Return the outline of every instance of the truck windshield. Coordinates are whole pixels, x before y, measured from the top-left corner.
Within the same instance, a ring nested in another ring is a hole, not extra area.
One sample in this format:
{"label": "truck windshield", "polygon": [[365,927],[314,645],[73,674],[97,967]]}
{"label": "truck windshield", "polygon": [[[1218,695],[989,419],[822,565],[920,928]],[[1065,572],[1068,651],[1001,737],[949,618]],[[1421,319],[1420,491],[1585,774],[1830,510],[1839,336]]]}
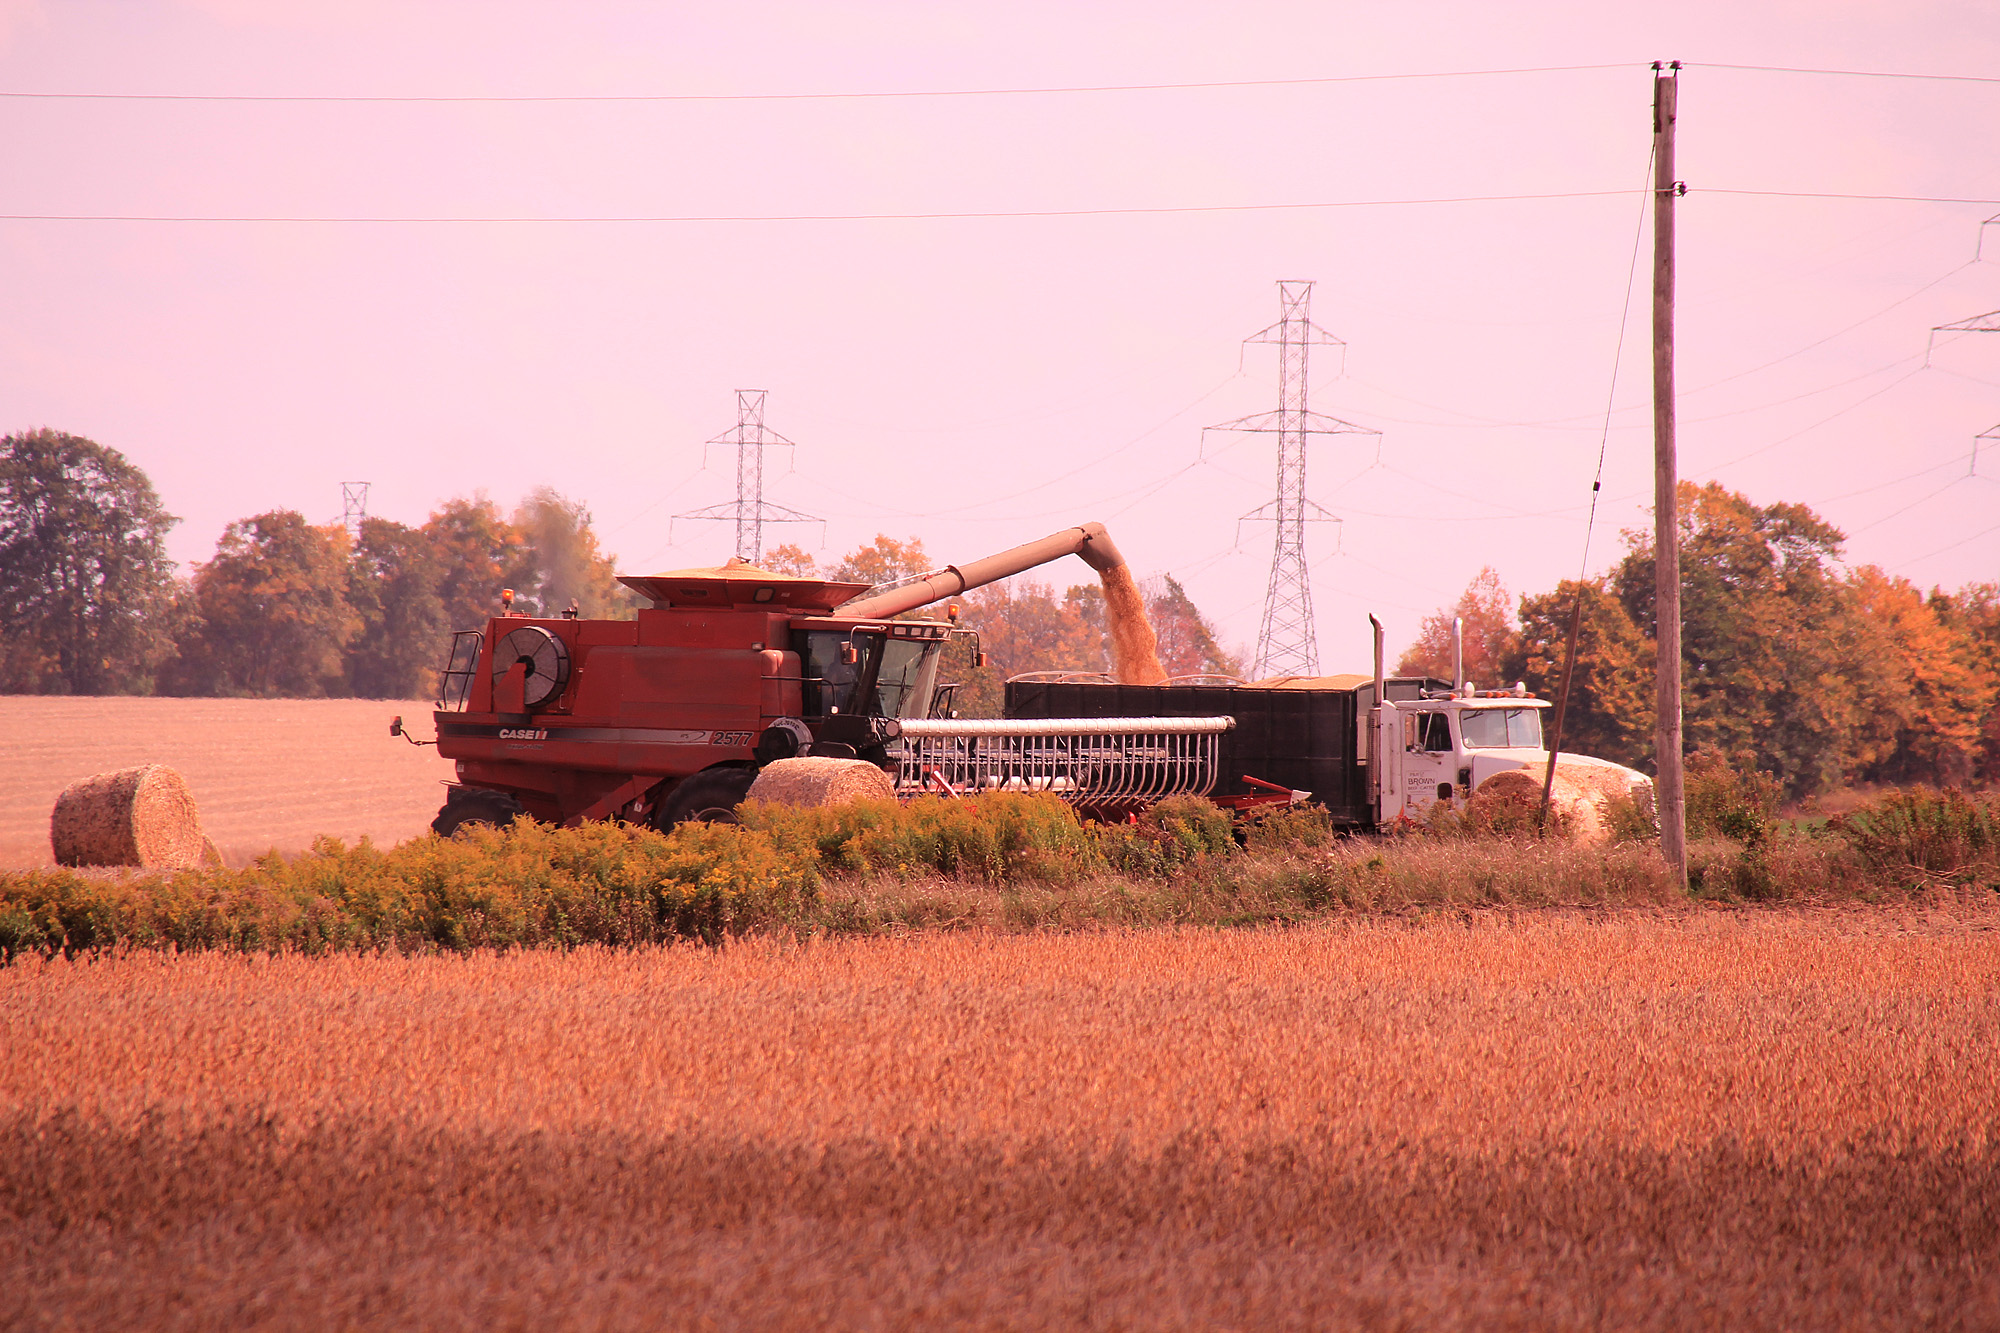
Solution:
{"label": "truck windshield", "polygon": [[1469,748],[1500,748],[1519,747],[1540,749],[1543,745],[1539,709],[1521,708],[1465,709],[1458,714],[1464,745]]}

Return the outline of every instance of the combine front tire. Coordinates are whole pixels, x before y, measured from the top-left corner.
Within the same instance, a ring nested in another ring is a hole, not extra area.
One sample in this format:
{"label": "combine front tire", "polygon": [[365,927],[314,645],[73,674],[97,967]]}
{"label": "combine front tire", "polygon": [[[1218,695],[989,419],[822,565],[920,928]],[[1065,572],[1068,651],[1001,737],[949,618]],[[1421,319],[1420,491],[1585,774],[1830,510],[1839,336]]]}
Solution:
{"label": "combine front tire", "polygon": [[486,789],[460,788],[453,791],[430,826],[439,837],[450,837],[467,825],[484,824],[504,829],[524,813],[524,808],[518,800],[504,793]]}
{"label": "combine front tire", "polygon": [[667,798],[654,817],[653,826],[663,833],[684,822],[739,823],[736,808],[746,797],[757,776],[755,770],[735,768],[719,768],[696,773],[683,780]]}

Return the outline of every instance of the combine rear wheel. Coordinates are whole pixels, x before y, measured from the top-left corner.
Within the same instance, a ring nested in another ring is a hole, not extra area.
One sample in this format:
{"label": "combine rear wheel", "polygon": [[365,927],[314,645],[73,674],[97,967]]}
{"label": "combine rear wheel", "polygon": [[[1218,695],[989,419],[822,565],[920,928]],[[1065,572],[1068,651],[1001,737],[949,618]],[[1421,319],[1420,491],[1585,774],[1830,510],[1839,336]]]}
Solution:
{"label": "combine rear wheel", "polygon": [[736,808],[746,797],[757,776],[755,770],[735,768],[717,768],[694,774],[681,782],[668,797],[653,818],[653,828],[664,832],[683,822],[739,823]]}
{"label": "combine rear wheel", "polygon": [[504,793],[486,789],[460,788],[453,791],[431,825],[432,830],[441,837],[450,837],[467,825],[484,824],[504,829],[524,813],[524,808],[518,800]]}

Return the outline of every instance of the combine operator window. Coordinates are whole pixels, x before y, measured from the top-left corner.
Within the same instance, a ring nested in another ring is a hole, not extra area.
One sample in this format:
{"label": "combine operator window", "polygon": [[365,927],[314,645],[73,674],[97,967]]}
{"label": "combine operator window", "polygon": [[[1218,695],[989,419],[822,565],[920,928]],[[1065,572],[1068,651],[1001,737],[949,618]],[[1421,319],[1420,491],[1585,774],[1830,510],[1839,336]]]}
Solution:
{"label": "combine operator window", "polygon": [[[929,710],[942,636],[908,637],[899,629],[894,637],[867,631],[810,631],[794,636],[802,667],[802,706],[806,717],[823,718],[835,713],[898,717],[923,717]],[[843,661],[843,650],[852,644],[854,662]]]}
{"label": "combine operator window", "polygon": [[[821,631],[796,635],[803,676],[803,710],[808,717],[824,717],[836,712],[843,714],[854,712],[853,700],[856,684],[873,670],[874,659],[881,649],[880,636]],[[850,642],[858,652],[857,661],[850,663],[842,661],[842,648]]]}
{"label": "combine operator window", "polygon": [[894,638],[886,644],[877,676],[876,697],[878,706],[874,711],[885,717],[924,717],[929,709],[931,685],[934,674],[934,643]]}
{"label": "combine operator window", "polygon": [[1460,713],[1460,723],[1465,745],[1469,748],[1507,748],[1514,747],[1538,749],[1543,747],[1539,709],[1515,708],[1466,709]]}

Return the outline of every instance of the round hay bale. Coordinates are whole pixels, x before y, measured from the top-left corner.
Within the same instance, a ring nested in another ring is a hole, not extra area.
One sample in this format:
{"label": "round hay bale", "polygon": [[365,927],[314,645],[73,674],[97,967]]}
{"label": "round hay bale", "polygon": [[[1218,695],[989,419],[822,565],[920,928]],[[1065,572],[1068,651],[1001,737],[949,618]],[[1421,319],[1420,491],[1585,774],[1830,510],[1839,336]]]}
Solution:
{"label": "round hay bale", "polygon": [[[1610,840],[1610,830],[1600,808],[1600,801],[1613,794],[1623,794],[1628,785],[1615,767],[1573,765],[1559,759],[1550,793],[1551,809],[1562,816],[1573,840],[1592,846]],[[1546,769],[1536,766],[1499,772],[1481,783],[1471,798],[1485,812],[1505,804],[1522,805],[1531,814],[1539,810]]]}
{"label": "round hay bale", "polygon": [[93,775],[70,785],[58,797],[50,819],[51,845],[57,863],[66,866],[123,866],[180,869],[202,864],[205,842],[195,804],[182,775],[167,766],[154,764]]}
{"label": "round hay bale", "polygon": [[859,799],[894,799],[894,784],[884,770],[864,760],[823,757],[803,757],[776,761],[762,768],[745,799],[803,807],[836,805]]}

